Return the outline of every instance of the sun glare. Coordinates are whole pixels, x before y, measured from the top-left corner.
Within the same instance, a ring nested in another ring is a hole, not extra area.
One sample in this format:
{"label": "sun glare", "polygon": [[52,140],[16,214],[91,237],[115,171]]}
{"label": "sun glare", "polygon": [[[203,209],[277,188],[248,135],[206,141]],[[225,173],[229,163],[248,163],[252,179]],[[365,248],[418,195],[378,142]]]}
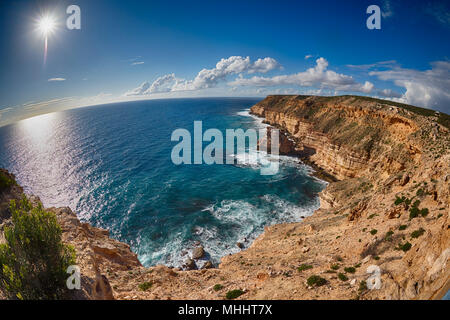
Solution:
{"label": "sun glare", "polygon": [[49,16],[45,16],[40,19],[38,23],[38,29],[42,32],[44,36],[46,36],[53,32],[55,28],[55,22],[53,18]]}

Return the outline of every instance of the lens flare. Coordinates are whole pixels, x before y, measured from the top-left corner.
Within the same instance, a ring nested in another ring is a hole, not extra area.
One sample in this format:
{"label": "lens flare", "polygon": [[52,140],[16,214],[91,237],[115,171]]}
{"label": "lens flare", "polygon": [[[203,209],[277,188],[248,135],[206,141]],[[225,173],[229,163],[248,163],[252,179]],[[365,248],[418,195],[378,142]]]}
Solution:
{"label": "lens flare", "polygon": [[50,16],[44,16],[46,17],[42,17],[38,23],[38,27],[39,29],[45,37],[46,37],[54,31],[56,25],[54,19]]}
{"label": "lens flare", "polygon": [[46,64],[48,51],[48,39],[51,34],[56,30],[56,21],[52,15],[47,14],[40,17],[37,21],[37,31],[43,36],[44,40],[44,65]]}

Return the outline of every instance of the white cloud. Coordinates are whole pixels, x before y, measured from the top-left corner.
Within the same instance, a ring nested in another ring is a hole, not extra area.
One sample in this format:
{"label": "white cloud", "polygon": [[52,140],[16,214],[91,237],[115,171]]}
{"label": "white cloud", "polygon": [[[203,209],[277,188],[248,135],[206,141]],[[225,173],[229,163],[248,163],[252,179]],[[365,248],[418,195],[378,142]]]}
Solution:
{"label": "white cloud", "polygon": [[398,64],[396,60],[390,60],[386,61],[384,61],[376,62],[371,64],[357,65],[353,65],[351,64],[345,65],[349,68],[363,70],[377,69],[384,68],[392,68],[398,66]]}
{"label": "white cloud", "polygon": [[449,114],[450,108],[450,62],[446,61],[438,61],[431,63],[432,68],[428,70],[422,71],[397,67],[390,70],[380,71],[372,71],[368,75],[376,76],[381,80],[388,81],[392,81],[398,86],[405,88],[407,90],[402,97],[403,101],[410,104],[438,109]]}
{"label": "white cloud", "polygon": [[146,62],[140,61],[136,61],[138,62],[134,62],[130,65],[136,66],[134,65],[141,65],[145,63]]}
{"label": "white cloud", "polygon": [[329,64],[327,60],[321,57],[322,58],[317,59],[315,67],[307,69],[306,71],[288,75],[282,75],[271,77],[267,77],[255,76],[251,78],[245,78],[241,75],[229,84],[233,86],[258,86],[265,87],[270,86],[293,85],[297,85],[301,87],[318,87],[342,91],[351,91],[369,93],[373,90],[374,86],[371,82],[367,81],[363,84],[356,82],[351,76],[340,74],[330,70],[327,70]]}
{"label": "white cloud", "polygon": [[65,80],[67,79],[58,77],[56,78],[52,78],[48,79],[48,82],[56,82],[67,81]]}
{"label": "white cloud", "polygon": [[275,59],[268,57],[251,62],[250,57],[234,56],[221,59],[213,69],[202,69],[193,80],[188,80],[176,78],[174,74],[170,74],[157,78],[151,85],[148,81],[143,83],[138,87],[124,94],[128,96],[139,95],[146,95],[154,93],[184,91],[192,91],[213,88],[217,86],[220,82],[225,80],[229,76],[244,73],[265,73],[282,67]]}
{"label": "white cloud", "polygon": [[6,113],[12,110],[12,108],[10,107],[5,107],[7,108],[0,109],[0,115],[4,113]]}
{"label": "white cloud", "polygon": [[253,63],[253,64],[249,69],[249,73],[266,73],[272,70],[276,69],[281,68],[281,66],[275,59],[268,57],[267,57],[263,59],[259,59]]}
{"label": "white cloud", "polygon": [[401,98],[403,95],[390,89],[384,89],[379,91],[378,90],[378,95],[379,95],[383,97],[390,98]]}
{"label": "white cloud", "polygon": [[307,60],[313,57],[314,56],[309,54],[305,56],[305,60]]}
{"label": "white cloud", "polygon": [[133,96],[142,95],[150,88],[150,84],[147,80],[140,85],[140,86],[125,93],[126,96]]}

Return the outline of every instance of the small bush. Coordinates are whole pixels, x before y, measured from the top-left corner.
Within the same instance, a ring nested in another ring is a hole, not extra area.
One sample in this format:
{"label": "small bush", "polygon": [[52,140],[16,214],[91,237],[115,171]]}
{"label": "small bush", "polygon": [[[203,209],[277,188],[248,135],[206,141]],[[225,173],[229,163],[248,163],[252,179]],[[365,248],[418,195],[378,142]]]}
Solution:
{"label": "small bush", "polygon": [[364,281],[364,280],[360,282],[359,289],[358,288],[359,292],[362,292],[368,290],[367,284],[366,281]]}
{"label": "small bush", "polygon": [[378,216],[378,214],[372,214],[368,216],[368,219],[371,219],[375,217],[376,216]]}
{"label": "small bush", "polygon": [[223,289],[223,285],[219,284],[215,284],[217,285],[214,285],[213,290],[216,291],[221,291],[219,290]]}
{"label": "small bush", "polygon": [[310,286],[313,286],[318,287],[326,284],[326,279],[323,278],[317,275],[312,275],[314,276],[310,276],[307,280],[307,284]]}
{"label": "small bush", "polygon": [[17,184],[16,183],[16,182],[3,172],[0,172],[0,192],[7,189],[13,185]]}
{"label": "small bush", "polygon": [[420,197],[424,195],[424,190],[421,188],[417,190],[416,195],[416,196]]}
{"label": "small bush", "polygon": [[411,243],[407,242],[403,244],[399,244],[397,249],[406,252],[410,250],[412,246]]}
{"label": "small bush", "polygon": [[371,235],[375,235],[377,232],[377,230],[375,229],[373,229],[370,231]]}
{"label": "small bush", "polygon": [[394,233],[393,231],[389,231],[386,233],[385,240],[388,241],[392,241],[392,236]]}
{"label": "small bush", "polygon": [[407,225],[400,225],[399,228],[400,231],[405,230],[407,227]]}
{"label": "small bush", "polygon": [[227,292],[226,295],[226,299],[230,300],[235,299],[242,295],[243,293],[244,295],[244,291],[243,291],[239,289],[235,290],[232,290]]}
{"label": "small bush", "polygon": [[146,291],[152,287],[153,283],[151,282],[145,282],[139,285],[139,289],[142,291]]}
{"label": "small bush", "polygon": [[348,278],[345,274],[341,273],[340,274],[339,272],[338,277],[341,281],[347,281],[348,279]]}
{"label": "small bush", "polygon": [[348,273],[355,273],[356,271],[355,267],[347,267],[343,269],[345,270],[344,271]]}
{"label": "small bush", "polygon": [[303,264],[301,265],[296,269],[300,272],[310,269],[314,268],[313,267],[312,265]]}
{"label": "small bush", "polygon": [[404,196],[401,198],[397,196],[395,201],[394,202],[395,205],[398,205],[404,202],[405,201],[405,197]]}
{"label": "small bush", "polygon": [[425,231],[423,228],[419,228],[421,229],[416,230],[411,233],[411,237],[413,238],[417,238],[423,235]]}
{"label": "small bush", "polygon": [[419,216],[420,212],[420,211],[417,207],[413,207],[408,211],[410,212],[409,217],[410,220],[415,218]]}
{"label": "small bush", "polygon": [[17,206],[15,201],[11,201],[10,210],[12,214],[12,227],[6,227],[4,232],[6,243],[0,245],[0,277],[1,289],[10,299],[41,300],[61,299],[66,292],[67,268],[75,263],[75,251],[73,247],[66,245],[62,242],[62,231],[54,214],[44,210],[41,204],[35,206],[24,196]]}

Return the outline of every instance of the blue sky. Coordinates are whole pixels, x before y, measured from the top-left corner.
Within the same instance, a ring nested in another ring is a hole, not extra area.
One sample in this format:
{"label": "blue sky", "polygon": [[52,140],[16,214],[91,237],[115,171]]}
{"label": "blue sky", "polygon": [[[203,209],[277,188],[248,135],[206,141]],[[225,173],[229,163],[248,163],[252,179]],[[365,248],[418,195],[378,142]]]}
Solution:
{"label": "blue sky", "polygon": [[[23,118],[58,109],[118,101],[158,98],[207,96],[264,96],[275,93],[335,95],[348,93],[386,98],[444,111],[450,113],[450,3],[446,1],[361,1],[145,1],[93,0],[59,1],[7,0],[0,3],[1,62],[0,85],[0,125]],[[58,28],[49,38],[48,57],[44,66],[44,39],[36,30],[36,19],[49,12],[58,23]],[[65,27],[66,9],[71,4],[77,4],[81,9],[81,30],[69,30]],[[366,8],[372,4],[379,5],[382,10],[381,30],[368,30]]]}

